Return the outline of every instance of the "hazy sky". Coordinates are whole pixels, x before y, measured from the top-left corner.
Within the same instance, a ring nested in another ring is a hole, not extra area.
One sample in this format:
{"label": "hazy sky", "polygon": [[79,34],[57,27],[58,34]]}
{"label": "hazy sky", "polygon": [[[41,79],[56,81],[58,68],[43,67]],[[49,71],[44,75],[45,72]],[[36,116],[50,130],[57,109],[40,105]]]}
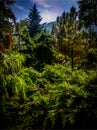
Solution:
{"label": "hazy sky", "polygon": [[76,7],[77,7],[77,1],[79,0],[16,0],[16,2],[12,8],[15,14],[17,19],[20,20],[18,19],[23,19],[28,17],[29,9],[32,8],[33,4],[36,3],[38,10],[39,11],[42,18],[43,18],[42,21],[43,22],[48,22],[55,21],[57,16],[60,16],[63,12],[64,11],[69,11],[69,10],[72,5]]}

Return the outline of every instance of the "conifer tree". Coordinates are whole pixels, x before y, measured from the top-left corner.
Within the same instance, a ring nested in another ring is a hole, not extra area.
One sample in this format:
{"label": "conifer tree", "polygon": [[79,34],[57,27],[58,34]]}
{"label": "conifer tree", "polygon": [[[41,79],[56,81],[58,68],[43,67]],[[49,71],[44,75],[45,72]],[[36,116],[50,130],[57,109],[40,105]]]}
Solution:
{"label": "conifer tree", "polygon": [[85,27],[89,27],[89,26],[94,24],[95,25],[97,26],[97,0],[80,0],[78,1],[79,9],[79,19],[81,20]]}
{"label": "conifer tree", "polygon": [[30,25],[28,25],[30,37],[33,37],[34,36],[42,30],[42,25],[40,23],[42,19],[39,13],[40,13],[37,8],[35,3],[34,5],[30,10],[29,14],[28,23]]}

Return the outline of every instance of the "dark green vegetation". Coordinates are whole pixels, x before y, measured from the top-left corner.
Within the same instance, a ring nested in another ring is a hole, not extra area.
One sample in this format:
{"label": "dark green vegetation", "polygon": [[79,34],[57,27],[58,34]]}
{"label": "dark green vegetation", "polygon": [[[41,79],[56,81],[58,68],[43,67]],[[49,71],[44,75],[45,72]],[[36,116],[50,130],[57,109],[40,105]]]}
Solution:
{"label": "dark green vegetation", "polygon": [[42,28],[42,25],[40,23],[42,19],[41,16],[40,16],[38,11],[36,7],[36,4],[35,3],[33,7],[32,8],[32,10],[31,8],[29,14],[28,23],[29,33],[30,37],[34,37],[37,33],[41,32]]}
{"label": "dark green vegetation", "polygon": [[[11,4],[14,2],[11,0],[0,0],[0,6],[3,8],[0,11],[0,22],[4,25],[0,27],[0,129],[18,130],[39,129],[74,129],[97,128],[97,68],[97,32],[94,31],[91,24],[94,24],[94,15],[92,15],[93,19],[92,20],[89,14],[87,17],[90,21],[89,25],[85,19],[84,21],[83,9],[81,9],[85,6],[86,11],[89,3],[92,7],[92,3],[87,1],[84,4],[84,0],[79,0],[79,9],[78,13],[74,7],[70,8],[70,12],[63,12],[62,16],[58,17],[52,28],[52,33],[47,32],[40,23],[41,17],[35,4],[32,9],[29,16],[30,20],[30,25],[28,19],[23,20],[18,23],[11,23],[11,19],[15,19],[15,17],[11,11],[6,4]],[[12,36],[12,25],[16,27],[16,32]],[[97,10],[91,7],[91,10],[97,14]],[[36,27],[36,32],[33,31],[33,27]],[[85,26],[87,30],[83,29]],[[7,10],[9,10],[5,16]],[[36,11],[33,13],[34,9]],[[3,24],[5,21],[7,23]],[[32,14],[34,15],[32,18]],[[5,27],[8,26],[8,28]]]}

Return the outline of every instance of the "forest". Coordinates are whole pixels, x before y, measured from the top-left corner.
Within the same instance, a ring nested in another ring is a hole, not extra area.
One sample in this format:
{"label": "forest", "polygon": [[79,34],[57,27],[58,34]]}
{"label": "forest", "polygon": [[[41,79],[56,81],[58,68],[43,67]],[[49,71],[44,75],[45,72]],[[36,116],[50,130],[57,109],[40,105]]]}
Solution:
{"label": "forest", "polygon": [[15,0],[0,0],[0,130],[30,130],[39,129],[44,130],[49,129],[97,129],[97,66],[97,4],[97,0],[78,0],[78,11],[73,5],[68,12],[64,11],[61,15],[57,17],[55,22],[53,23],[51,31],[48,31],[45,26],[41,22],[42,18],[35,3],[29,11],[27,18],[16,22],[16,17],[9,5],[15,4]]}

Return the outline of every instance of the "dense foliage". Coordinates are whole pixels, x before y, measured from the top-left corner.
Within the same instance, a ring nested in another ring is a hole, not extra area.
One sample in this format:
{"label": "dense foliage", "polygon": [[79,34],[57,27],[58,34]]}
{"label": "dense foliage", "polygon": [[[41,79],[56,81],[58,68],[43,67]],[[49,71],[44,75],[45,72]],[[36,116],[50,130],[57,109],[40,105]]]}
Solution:
{"label": "dense foliage", "polygon": [[11,35],[14,23],[15,23],[15,17],[12,11],[9,6],[10,5],[11,5],[15,2],[12,0],[0,0],[0,50],[3,51],[4,51],[5,48],[9,46],[7,45],[10,44]]}
{"label": "dense foliage", "polygon": [[97,12],[96,14],[97,10],[97,1],[95,0],[79,0],[78,3],[80,9],[79,12],[79,18],[81,21],[85,26],[86,27],[90,26],[91,25],[97,25]]}
{"label": "dense foliage", "polygon": [[[97,128],[97,102],[96,104],[97,96],[97,33],[91,28],[85,30],[81,24],[80,25],[81,21],[78,17],[78,13],[75,8],[76,7],[71,7],[70,12],[63,12],[62,16],[58,17],[56,21],[52,27],[52,33],[46,31],[42,29],[37,31],[33,36],[28,34],[35,32],[28,29],[30,28],[29,24],[28,19],[22,20],[16,24],[15,34],[12,36],[10,32],[11,37],[7,38],[4,43],[11,43],[6,45],[6,52],[0,48],[0,129],[6,129],[13,130],[17,129],[21,130],[36,129],[76,129],[90,129]],[[40,16],[35,4],[32,9],[36,10],[35,16],[38,15],[38,24],[40,24]],[[3,35],[0,35],[1,42],[4,38]],[[81,4],[79,10],[81,12],[84,2],[82,6]],[[2,28],[2,34],[7,32]],[[33,22],[34,13],[30,20]],[[6,16],[2,15],[3,19]],[[8,8],[4,5],[5,9]],[[0,17],[1,20],[1,14]]]}

